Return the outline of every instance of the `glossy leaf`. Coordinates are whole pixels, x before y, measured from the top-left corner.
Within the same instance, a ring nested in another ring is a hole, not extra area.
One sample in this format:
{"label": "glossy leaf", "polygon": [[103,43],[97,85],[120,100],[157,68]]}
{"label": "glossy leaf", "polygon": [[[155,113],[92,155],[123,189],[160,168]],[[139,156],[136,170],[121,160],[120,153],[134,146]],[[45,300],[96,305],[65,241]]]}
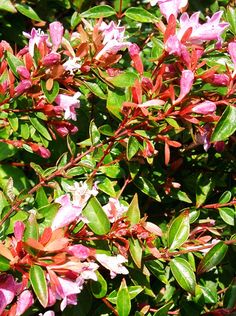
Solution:
{"label": "glossy leaf", "polygon": [[103,210],[101,205],[98,200],[94,197],[92,197],[89,201],[85,208],[83,210],[83,215],[87,218],[88,222],[88,225],[92,231],[96,234],[100,235],[104,235],[108,233],[110,229],[110,223],[107,217],[107,216]]}
{"label": "glossy leaf", "polygon": [[130,312],[131,308],[131,302],[129,292],[126,283],[125,279],[123,279],[121,283],[120,287],[117,294],[117,311],[119,316],[128,316]]}
{"label": "glossy leaf", "polygon": [[213,132],[211,139],[212,142],[219,141],[224,141],[236,131],[236,124],[231,123],[234,122],[236,122],[236,107],[232,105],[233,106],[228,105],[230,106],[227,106],[223,114],[217,124]]}
{"label": "glossy leaf", "polygon": [[107,96],[103,91],[98,84],[90,82],[84,82],[84,84],[93,94],[97,96],[101,99],[102,99],[106,100]]}
{"label": "glossy leaf", "polygon": [[23,62],[12,54],[11,52],[7,51],[6,54],[6,59],[10,68],[16,77],[19,78],[19,75],[17,71],[17,67],[22,66],[24,66]]}
{"label": "glossy leaf", "polygon": [[167,316],[168,314],[168,312],[173,304],[173,302],[170,302],[166,304],[157,310],[153,315],[154,316]]}
{"label": "glossy leaf", "polygon": [[133,86],[135,81],[138,77],[137,76],[134,72],[128,72],[128,71],[114,77],[110,77],[109,81],[115,86],[121,88],[125,88]]}
{"label": "glossy leaf", "polygon": [[45,274],[43,270],[40,266],[34,265],[32,266],[31,266],[29,274],[31,284],[33,288],[35,294],[39,301],[43,307],[46,307],[48,303],[48,292]]}
{"label": "glossy leaf", "polygon": [[14,6],[10,0],[1,0],[0,3],[0,10],[2,10],[7,11],[11,13],[15,13],[16,11],[15,7]]}
{"label": "glossy leaf", "polygon": [[119,91],[114,91],[108,90],[107,107],[108,111],[113,114],[113,115],[119,119],[122,119],[121,108],[122,110],[122,105],[125,100],[125,96],[123,92]]}
{"label": "glossy leaf", "polygon": [[126,151],[127,159],[130,160],[131,160],[132,157],[138,152],[140,145],[136,137],[132,136],[130,136],[128,140]]}
{"label": "glossy leaf", "polygon": [[98,128],[97,130],[97,126],[96,126],[94,121],[92,120],[90,123],[89,129],[89,133],[92,145],[95,145],[99,143],[100,139],[100,134]]}
{"label": "glossy leaf", "polygon": [[137,177],[139,178],[135,178],[134,183],[141,191],[150,197],[154,199],[159,202],[161,202],[161,201],[160,197],[155,188],[153,184],[147,179],[143,177]]}
{"label": "glossy leaf", "polygon": [[230,24],[230,29],[235,36],[236,32],[236,8],[230,6],[228,7],[227,8],[225,14],[227,20]]}
{"label": "glossy leaf", "polygon": [[138,203],[138,196],[139,195],[135,194],[131,202],[127,211],[126,215],[128,219],[132,225],[137,224],[140,220],[140,211]]}
{"label": "glossy leaf", "polygon": [[106,177],[102,177],[99,179],[100,181],[97,186],[98,186],[99,189],[104,192],[110,196],[115,198],[116,196],[117,195],[115,189],[114,191],[114,186],[113,182],[108,178]]}
{"label": "glossy leaf", "polygon": [[116,14],[115,10],[111,7],[107,5],[99,5],[101,6],[96,6],[89,9],[89,10],[85,11],[79,15],[81,16],[79,17],[86,18],[103,18],[111,16]]}
{"label": "glossy leaf", "polygon": [[132,8],[128,8],[125,12],[125,16],[129,18],[138,22],[145,23],[154,23],[158,22],[158,19],[152,14],[146,10],[140,7],[130,7]]}
{"label": "glossy leaf", "polygon": [[190,229],[189,216],[189,212],[187,211],[183,211],[178,217],[174,219],[169,229],[168,236],[168,246],[170,250],[173,250],[180,247],[184,242],[186,242],[189,236]]}
{"label": "glossy leaf", "polygon": [[51,89],[49,91],[47,88],[47,82],[43,80],[41,80],[41,87],[48,102],[51,103],[55,100],[59,92],[60,87],[58,82],[54,80],[53,83],[53,85]]}
{"label": "glossy leaf", "polygon": [[[130,297],[131,300],[135,298],[137,295],[143,291],[143,287],[139,286],[127,286]],[[112,304],[116,304],[117,302],[117,295],[118,291],[116,290],[112,291],[109,295],[108,297],[107,295],[107,300],[111,302]]]}
{"label": "glossy leaf", "polygon": [[44,126],[43,121],[42,121],[35,117],[29,117],[29,119],[32,124],[38,132],[48,140],[52,140],[51,136],[48,131],[46,127]]}
{"label": "glossy leaf", "polygon": [[19,3],[15,5],[16,9],[22,14],[31,19],[36,21],[41,22],[42,20],[34,10],[29,5],[25,4],[19,4]]}
{"label": "glossy leaf", "polygon": [[213,187],[214,183],[213,184],[213,179],[209,177],[209,175],[201,173],[198,177],[197,179],[196,188],[196,206],[197,208],[201,206],[206,200]]}
{"label": "glossy leaf", "polygon": [[231,308],[235,307],[236,301],[236,278],[234,278],[230,285],[225,293],[223,302],[223,306],[226,308]]}
{"label": "glossy leaf", "polygon": [[224,222],[228,224],[229,225],[233,226],[235,225],[235,221],[236,213],[234,209],[229,207],[221,207],[223,208],[219,208],[219,213]]}
{"label": "glossy leaf", "polygon": [[97,281],[91,281],[91,289],[92,293],[97,299],[101,298],[105,296],[107,292],[107,283],[106,281],[101,274],[97,271],[96,273],[97,277]]}
{"label": "glossy leaf", "polygon": [[0,143],[0,161],[1,161],[7,158],[14,156],[17,151],[17,150],[14,146],[4,143]]}
{"label": "glossy leaf", "polygon": [[165,266],[158,260],[152,260],[145,263],[148,268],[156,278],[157,277],[162,283],[167,284],[168,284],[168,279],[166,275],[166,273]]}
{"label": "glossy leaf", "polygon": [[232,195],[230,191],[225,191],[221,196],[219,199],[219,203],[221,204],[228,203],[231,199]]}
{"label": "glossy leaf", "polygon": [[184,290],[194,295],[195,294],[196,280],[195,275],[189,263],[184,259],[179,257],[175,257],[177,258],[172,259],[170,263],[171,272],[178,283]]}
{"label": "glossy leaf", "polygon": [[6,258],[4,256],[0,255],[0,270],[1,272],[8,271],[10,268],[10,261]]}
{"label": "glossy leaf", "polygon": [[141,268],[142,260],[142,248],[138,239],[129,238],[129,251],[132,258],[134,262],[138,268]]}
{"label": "glossy leaf", "polygon": [[221,262],[226,254],[228,249],[228,246],[222,242],[219,242],[208,251],[200,262],[197,269],[197,273],[200,274],[206,272],[210,270]]}

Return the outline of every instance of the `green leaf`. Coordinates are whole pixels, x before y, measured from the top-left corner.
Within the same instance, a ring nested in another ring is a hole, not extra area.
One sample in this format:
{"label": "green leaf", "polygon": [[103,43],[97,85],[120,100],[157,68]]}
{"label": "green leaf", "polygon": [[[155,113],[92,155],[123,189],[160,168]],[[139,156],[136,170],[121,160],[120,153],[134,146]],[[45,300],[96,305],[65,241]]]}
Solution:
{"label": "green leaf", "polygon": [[121,283],[120,287],[117,294],[117,311],[119,316],[128,316],[130,312],[131,308],[131,301],[128,289],[126,283],[125,279],[123,279]]}
{"label": "green leaf", "polygon": [[107,166],[103,166],[98,169],[102,170],[100,171],[109,177],[112,178],[116,179],[117,178],[123,178],[124,176],[124,170],[117,164],[115,165]]}
{"label": "green leaf", "polygon": [[23,62],[8,51],[6,53],[6,59],[10,68],[16,77],[19,78],[19,75],[17,71],[17,67],[22,66],[24,66]]}
{"label": "green leaf", "polygon": [[26,241],[30,238],[33,239],[38,240],[39,234],[39,229],[36,217],[36,211],[31,211],[30,215],[29,216],[28,221],[26,223],[26,227],[24,233],[24,241]]}
{"label": "green leaf", "polygon": [[37,131],[48,140],[52,140],[51,136],[48,131],[46,127],[44,126],[43,121],[42,121],[35,117],[29,117],[29,119],[32,124]]}
{"label": "green leaf", "polygon": [[82,214],[87,218],[89,222],[88,223],[89,228],[96,234],[99,235],[103,235],[107,234],[110,230],[110,223],[101,205],[98,200],[94,197],[92,197],[89,201],[85,208],[84,208]]}
{"label": "green leaf", "polygon": [[179,257],[175,257],[177,258],[172,259],[170,263],[171,272],[178,283],[184,290],[192,294],[193,295],[195,294],[196,280],[195,275],[189,263],[184,259]]}
{"label": "green leaf", "polygon": [[105,5],[101,5],[99,6],[95,6],[84,12],[80,14],[80,17],[85,18],[103,18],[111,16],[116,14],[116,12],[111,6]]}
{"label": "green leaf", "polygon": [[17,147],[16,149],[14,146],[4,143],[0,143],[0,161],[1,161],[7,158],[14,156],[17,151]]}
{"label": "green leaf", "polygon": [[108,111],[113,114],[113,115],[119,119],[122,119],[122,116],[121,111],[123,102],[126,100],[124,93],[120,91],[114,91],[108,90],[107,107]]}
{"label": "green leaf", "polygon": [[219,203],[221,204],[228,203],[231,199],[232,195],[230,191],[225,191],[221,196],[219,199]]}
{"label": "green leaf", "polygon": [[227,140],[227,138],[233,134],[236,130],[236,123],[235,125],[236,119],[236,107],[232,105],[233,106],[230,105],[226,107],[226,108],[217,124],[213,132],[211,139],[212,142],[218,141],[222,141]]}
{"label": "green leaf", "polygon": [[134,262],[138,268],[141,268],[142,262],[142,248],[138,239],[129,238],[129,251],[132,258]]}
{"label": "green leaf", "polygon": [[37,208],[40,208],[45,206],[48,205],[48,201],[47,196],[43,187],[41,187],[37,190],[36,194],[35,203]]}
{"label": "green leaf", "polygon": [[128,8],[125,12],[125,16],[129,18],[138,22],[145,23],[155,23],[159,21],[159,19],[152,14],[146,10],[140,7],[130,7],[132,8]]}
{"label": "green leaf", "polygon": [[110,196],[116,198],[116,191],[114,189],[114,185],[113,183],[109,178],[105,177],[100,177],[99,180],[100,181],[97,186],[98,186],[99,189]]}
{"label": "green leaf", "polygon": [[[127,286],[130,297],[131,300],[135,298],[137,295],[143,291],[143,287],[141,286]],[[111,302],[112,304],[116,304],[117,302],[117,290],[112,291],[109,295],[108,297],[107,295],[107,300]]]}
{"label": "green leaf", "polygon": [[169,309],[170,309],[173,304],[173,302],[170,302],[166,304],[157,310],[153,315],[154,316],[167,316],[168,314]]}
{"label": "green leaf", "polygon": [[60,87],[58,81],[55,81],[54,79],[52,89],[49,91],[46,86],[46,81],[42,80],[41,81],[41,87],[48,102],[51,103],[55,100],[59,92]]}
{"label": "green leaf", "polygon": [[15,13],[17,12],[15,8],[15,7],[10,0],[1,0],[0,3],[0,10],[2,10],[7,11],[11,13]]}
{"label": "green leaf", "polygon": [[25,4],[15,4],[16,9],[22,14],[33,20],[40,22],[43,21],[38,15],[29,5]]}
{"label": "green leaf", "polygon": [[136,137],[132,136],[130,136],[128,140],[128,142],[126,150],[126,155],[128,160],[132,160],[130,159],[136,154],[140,147],[140,145]]}
{"label": "green leaf", "polygon": [[200,262],[197,269],[197,273],[200,274],[208,271],[221,262],[226,254],[228,249],[228,246],[222,242],[218,242],[214,247],[209,250]]}
{"label": "green leaf", "polygon": [[22,170],[21,169],[14,166],[6,165],[1,165],[0,168],[0,188],[5,189],[8,183],[10,177],[12,177],[14,185],[13,192],[14,195],[19,195],[20,192],[24,190],[26,190],[30,188],[30,184],[29,181]]}
{"label": "green leaf", "polygon": [[207,174],[200,173],[197,179],[196,188],[196,206],[197,208],[201,206],[206,200],[213,187],[214,183],[212,178]]}
{"label": "green leaf", "polygon": [[168,279],[166,275],[166,271],[164,265],[158,260],[150,260],[152,261],[147,261],[145,264],[154,276],[158,278],[159,280],[165,284],[168,284]]}
{"label": "green leaf", "polygon": [[4,256],[0,255],[0,272],[8,271],[10,268],[10,261],[6,258]]}
{"label": "green leaf", "polygon": [[159,202],[161,202],[160,196],[158,194],[153,184],[147,179],[143,177],[138,177],[140,178],[135,178],[134,183],[141,191],[150,197],[154,199]]}
{"label": "green leaf", "polygon": [[101,274],[97,271],[96,270],[97,280],[98,281],[91,281],[91,290],[93,295],[98,299],[102,298],[106,295],[107,291],[107,283],[106,281]]}
{"label": "green leaf", "polygon": [[221,207],[223,208],[219,208],[219,213],[224,222],[228,224],[229,225],[234,226],[235,224],[235,218],[236,214],[234,209],[229,207]]}
{"label": "green leaf", "polygon": [[114,135],[114,131],[113,131],[111,126],[109,124],[105,124],[103,125],[98,128],[100,133],[107,136],[112,136]]}
{"label": "green leaf", "polygon": [[190,229],[189,218],[189,212],[187,211],[183,211],[178,217],[174,219],[170,227],[168,234],[168,244],[169,250],[173,250],[180,247],[184,242],[186,242],[189,236]]}
{"label": "green leaf", "polygon": [[136,193],[133,198],[131,202],[127,211],[126,215],[131,224],[131,225],[135,225],[135,224],[139,223],[140,219],[140,211],[138,203],[138,197],[137,193]]}
{"label": "green leaf", "polygon": [[86,82],[84,81],[83,83],[93,94],[97,96],[101,99],[107,100],[107,96],[100,87],[97,83]]}
{"label": "green leaf", "polygon": [[9,225],[6,231],[7,236],[8,234],[12,234],[14,230],[14,226],[17,220],[18,221],[22,221],[22,222],[26,220],[28,217],[28,215],[26,211],[20,210],[15,214],[10,219]]}
{"label": "green leaf", "polygon": [[120,88],[124,88],[131,87],[133,86],[136,79],[138,79],[138,77],[136,73],[127,71],[114,77],[110,77],[109,80],[113,85]]}
{"label": "green leaf", "polygon": [[223,305],[226,308],[234,308],[236,304],[236,278],[234,278],[227,290],[224,296]]}
{"label": "green leaf", "polygon": [[8,116],[8,120],[10,125],[14,132],[16,132],[17,131],[19,126],[19,122],[18,118],[15,113],[10,113]]}
{"label": "green leaf", "polygon": [[212,288],[210,288],[207,286],[200,286],[200,288],[202,292],[204,299],[205,303],[208,304],[213,304],[217,303],[218,299],[216,290],[215,288],[215,292]]}
{"label": "green leaf", "polygon": [[236,9],[230,6],[229,5],[226,9],[225,15],[226,17],[226,21],[229,22],[230,26],[230,29],[235,36],[236,34]]}
{"label": "green leaf", "polygon": [[188,197],[187,193],[178,189],[174,189],[172,188],[170,193],[170,197],[174,199],[175,199],[188,203],[192,203],[191,199]]}
{"label": "green leaf", "polygon": [[31,266],[29,274],[31,284],[33,288],[35,294],[41,304],[44,308],[46,308],[48,303],[48,292],[45,274],[43,270],[40,266],[34,265],[32,266]]}
{"label": "green leaf", "polygon": [[89,129],[89,133],[92,145],[95,145],[99,143],[100,139],[100,134],[98,129],[93,120],[90,123]]}

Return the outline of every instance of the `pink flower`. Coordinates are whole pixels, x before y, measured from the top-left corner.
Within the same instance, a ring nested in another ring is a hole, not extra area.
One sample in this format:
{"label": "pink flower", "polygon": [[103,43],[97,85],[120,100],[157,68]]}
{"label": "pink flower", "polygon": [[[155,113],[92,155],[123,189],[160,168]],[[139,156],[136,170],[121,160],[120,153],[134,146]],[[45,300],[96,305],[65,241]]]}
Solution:
{"label": "pink flower", "polygon": [[61,58],[60,54],[53,52],[50,53],[43,58],[42,62],[43,66],[49,67],[54,65],[60,62]]}
{"label": "pink flower", "polygon": [[16,96],[18,96],[25,92],[30,88],[32,87],[32,82],[30,80],[26,79],[25,79],[21,81],[20,82],[17,86],[16,86],[14,91],[15,91]]}
{"label": "pink flower", "polygon": [[73,222],[79,219],[81,215],[82,209],[80,206],[76,206],[72,204],[69,194],[65,194],[56,199],[55,202],[61,204],[61,206],[58,211],[53,221],[51,226],[52,230],[53,230],[70,225]]}
{"label": "pink flower", "polygon": [[17,301],[16,316],[19,316],[23,314],[27,309],[33,305],[34,301],[32,293],[28,290],[24,290],[18,297]]}
{"label": "pink flower", "polygon": [[129,42],[124,42],[124,37],[125,29],[126,28],[117,26],[113,21],[108,24],[108,25],[104,22],[103,21],[99,29],[102,31],[102,35],[104,36],[103,43],[105,45],[98,54],[95,57],[98,61],[103,55],[108,54],[116,54],[119,50],[123,50],[129,47],[132,44]]}
{"label": "pink flower", "polygon": [[212,77],[206,80],[207,81],[213,84],[213,85],[222,86],[227,86],[229,83],[229,77],[225,74],[214,74]]}
{"label": "pink flower", "polygon": [[80,107],[80,101],[77,99],[79,98],[81,94],[80,92],[76,92],[73,96],[71,96],[63,94],[58,94],[58,95],[55,100],[60,109],[64,110],[64,118],[67,119],[71,119],[75,121],[77,120],[76,116],[76,112],[75,109]]}
{"label": "pink flower", "polygon": [[20,285],[15,281],[12,275],[3,273],[5,274],[3,274],[0,275],[0,315],[2,314],[8,304],[10,304],[13,300],[18,290]]}
{"label": "pink flower", "polygon": [[208,123],[206,125],[202,127],[196,135],[195,139],[197,144],[202,144],[205,151],[207,152],[208,150],[211,146],[210,140],[211,134],[211,128]]}
{"label": "pink flower", "polygon": [[34,57],[34,50],[35,44],[38,47],[40,43],[45,42],[47,41],[48,37],[48,35],[44,34],[44,32],[40,30],[42,29],[35,30],[37,29],[33,28],[30,34],[25,32],[23,32],[23,35],[27,38],[29,39],[29,52],[32,57]]}
{"label": "pink flower", "polygon": [[61,44],[62,39],[63,35],[64,29],[63,25],[59,22],[55,21],[55,22],[49,24],[49,31],[51,39],[53,45],[53,49],[56,51]]}
{"label": "pink flower", "polygon": [[111,223],[115,222],[118,219],[123,216],[126,211],[127,211],[127,207],[124,207],[126,206],[120,204],[119,200],[114,198],[109,198],[109,200],[108,204],[104,205],[103,208],[103,209]]}
{"label": "pink flower", "polygon": [[80,259],[81,260],[86,260],[91,254],[91,250],[87,247],[84,246],[80,244],[77,244],[75,245],[70,246],[67,248],[67,252],[72,255]]}
{"label": "pink flower", "polygon": [[165,17],[168,22],[168,20],[171,14],[172,14],[176,17],[181,10],[187,6],[188,2],[188,0],[151,0],[151,2],[150,2],[152,6],[156,5],[158,3],[161,12]]}
{"label": "pink flower", "polygon": [[27,68],[23,66],[19,66],[18,68],[17,66],[17,71],[20,76],[24,79],[30,79],[30,73]]}
{"label": "pink flower", "polygon": [[94,185],[90,190],[86,182],[74,182],[73,186],[68,186],[68,190],[72,193],[73,203],[74,205],[79,207],[84,208],[88,201],[91,196],[96,196],[98,193],[96,186],[96,181]]}
{"label": "pink flower", "polygon": [[67,72],[68,70],[71,75],[74,75],[74,72],[78,71],[81,67],[81,59],[78,57],[72,57],[74,58],[69,58],[63,65],[63,67]]}
{"label": "pink flower", "polygon": [[214,112],[216,109],[216,104],[214,102],[206,100],[206,101],[200,103],[193,107],[192,110],[194,113],[203,114],[208,114]]}
{"label": "pink flower", "polygon": [[183,70],[182,73],[180,81],[180,93],[178,99],[174,101],[174,104],[176,104],[182,101],[182,100],[190,91],[193,84],[194,78],[194,73],[190,70]]}
{"label": "pink flower", "polygon": [[178,56],[181,56],[181,53],[183,45],[178,38],[177,35],[170,35],[165,44],[165,50],[170,54],[174,54]]}
{"label": "pink flower", "polygon": [[16,223],[15,221],[14,228],[14,234],[16,241],[21,241],[22,239],[25,228],[25,226],[23,222],[21,221],[17,221]]}
{"label": "pink flower", "polygon": [[51,156],[51,152],[46,148],[42,146],[38,146],[38,150],[36,151],[38,155],[42,156],[41,157],[46,159],[50,157]]}
{"label": "pink flower", "polygon": [[48,311],[43,314],[41,313],[40,312],[39,316],[55,316],[55,312],[51,310]]}
{"label": "pink flower", "polygon": [[200,12],[195,12],[190,18],[187,13],[183,13],[180,18],[180,29],[177,34],[179,39],[180,40],[184,34],[187,30],[187,29],[192,28],[192,32],[189,38],[189,42],[190,42],[194,44],[201,44],[205,41],[216,40],[220,43],[222,39],[221,40],[221,35],[229,25],[229,24],[224,22],[220,24],[220,20],[223,13],[223,11],[217,11],[211,18],[207,16],[207,22],[203,24],[200,24],[199,21]]}
{"label": "pink flower", "polygon": [[122,264],[127,262],[127,259],[123,256],[119,254],[120,255],[114,256],[109,256],[105,254],[96,254],[96,260],[101,264],[107,269],[110,270],[110,275],[112,279],[118,274],[128,274],[129,272],[126,267],[125,268]]}

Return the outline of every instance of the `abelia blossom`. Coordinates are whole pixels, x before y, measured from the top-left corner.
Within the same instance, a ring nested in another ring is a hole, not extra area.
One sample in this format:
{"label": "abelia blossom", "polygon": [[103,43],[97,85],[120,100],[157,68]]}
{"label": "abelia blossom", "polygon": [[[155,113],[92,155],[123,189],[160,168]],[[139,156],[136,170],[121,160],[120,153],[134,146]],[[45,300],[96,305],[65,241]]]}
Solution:
{"label": "abelia blossom", "polygon": [[78,99],[81,95],[81,93],[80,92],[76,92],[73,96],[71,96],[63,94],[58,94],[58,95],[55,100],[56,103],[61,110],[64,110],[64,118],[67,119],[71,119],[75,121],[77,120],[76,116],[76,112],[75,109],[80,107],[80,102]]}
{"label": "abelia blossom", "polygon": [[53,49],[56,51],[59,47],[61,44],[64,31],[64,29],[63,25],[59,22],[56,21],[49,24],[49,31],[51,39],[53,45]]}
{"label": "abelia blossom", "polygon": [[15,92],[15,96],[18,96],[25,92],[32,87],[32,82],[30,80],[26,79],[25,79],[21,81],[20,81],[18,85],[16,86],[14,90]]}
{"label": "abelia blossom", "polygon": [[188,0],[151,0],[150,3],[153,6],[157,4],[159,5],[161,13],[164,15],[168,22],[169,17],[173,14],[175,17],[176,18],[179,12],[183,10],[188,4]]}
{"label": "abelia blossom", "polygon": [[24,314],[24,313],[27,309],[33,305],[34,301],[32,292],[28,290],[24,290],[18,297],[17,302],[16,312],[16,316],[20,316],[20,315]]}
{"label": "abelia blossom", "polygon": [[107,54],[116,54],[119,50],[123,50],[129,47],[132,44],[129,42],[125,42],[124,39],[125,27],[121,27],[117,26],[113,21],[108,24],[108,25],[104,22],[103,21],[99,29],[100,30],[102,31],[103,39],[103,44],[105,45],[98,53],[95,58],[98,60],[104,55]]}
{"label": "abelia blossom", "polygon": [[123,206],[125,205],[120,204],[119,200],[114,198],[109,198],[109,202],[105,205],[104,204],[103,209],[111,223],[115,222],[118,219],[123,216],[126,211],[127,211],[127,207]]}
{"label": "abelia blossom", "polygon": [[180,84],[180,93],[178,99],[177,98],[174,102],[174,104],[176,104],[182,101],[182,100],[190,91],[192,87],[194,79],[194,73],[190,70],[183,70],[181,75]]}
{"label": "abelia blossom", "polygon": [[30,72],[28,70],[25,66],[18,66],[16,70],[17,70],[18,74],[22,77],[20,78],[26,79],[30,79],[31,75],[30,77]]}
{"label": "abelia blossom", "polygon": [[216,104],[214,102],[206,100],[206,101],[200,103],[194,106],[192,109],[193,112],[199,114],[206,114],[213,113],[216,109]]}
{"label": "abelia blossom", "polygon": [[72,255],[78,258],[83,261],[84,260],[85,260],[91,255],[92,251],[91,249],[80,244],[76,244],[76,245],[69,246],[67,249],[67,252]]}
{"label": "abelia blossom", "polygon": [[229,76],[225,74],[214,74],[214,75],[206,80],[207,81],[213,84],[213,85],[222,86],[228,86],[229,82]]}
{"label": "abelia blossom", "polygon": [[126,267],[125,268],[122,264],[127,262],[127,259],[123,256],[119,254],[116,256],[109,256],[105,254],[96,254],[96,260],[101,264],[107,269],[110,270],[110,275],[112,279],[118,274],[128,274],[129,272]]}
{"label": "abelia blossom", "polygon": [[56,199],[55,202],[61,204],[61,206],[58,211],[53,221],[51,226],[52,230],[54,230],[69,225],[76,220],[80,220],[79,219],[81,215],[82,209],[80,206],[75,206],[72,202],[69,194],[65,194]]}
{"label": "abelia blossom", "polygon": [[0,274],[0,315],[1,315],[7,306],[9,304],[12,302],[15,296],[19,289],[20,285],[14,279],[12,275],[3,273],[5,274]]}
{"label": "abelia blossom", "polygon": [[51,310],[48,311],[43,314],[41,313],[40,312],[39,316],[55,316],[55,312]]}
{"label": "abelia blossom", "polygon": [[21,221],[16,221],[14,225],[14,234],[16,241],[21,241],[23,237],[24,229],[25,231],[25,226],[23,222]]}
{"label": "abelia blossom", "polygon": [[85,182],[74,182],[73,186],[68,186],[67,189],[71,192],[73,200],[73,204],[80,207],[84,208],[88,201],[91,196],[96,196],[98,193],[96,185],[96,182],[91,189],[89,187],[87,183]]}
{"label": "abelia blossom", "polygon": [[200,12],[196,12],[189,17],[189,16],[186,12],[181,15],[180,20],[180,28],[177,35],[180,41],[187,30],[191,28],[192,31],[188,41],[194,44],[201,44],[206,41],[217,40],[219,44],[221,41],[221,35],[229,25],[228,23],[224,22],[220,23],[220,21],[223,11],[219,11],[214,13],[212,17],[207,17],[207,22],[202,24],[199,23]]}
{"label": "abelia blossom", "polygon": [[232,60],[234,65],[234,69],[235,69],[232,75],[234,77],[236,73],[236,41],[229,43],[228,47],[228,51]]}
{"label": "abelia blossom", "polygon": [[78,71],[81,67],[81,59],[78,57],[71,57],[73,58],[69,58],[64,64],[63,62],[63,69],[64,67],[65,71],[69,71],[70,75],[74,75],[74,72]]}
{"label": "abelia blossom", "polygon": [[35,30],[37,29],[33,28],[30,33],[23,32],[23,35],[27,38],[29,39],[29,52],[32,57],[34,57],[34,52],[35,44],[37,48],[41,43],[42,43],[46,42],[48,39],[48,35],[44,34],[44,32],[40,30],[42,29]]}
{"label": "abelia blossom", "polygon": [[61,58],[61,55],[57,53],[53,52],[52,52],[48,54],[43,58],[42,62],[43,66],[49,67],[54,65],[60,62]]}

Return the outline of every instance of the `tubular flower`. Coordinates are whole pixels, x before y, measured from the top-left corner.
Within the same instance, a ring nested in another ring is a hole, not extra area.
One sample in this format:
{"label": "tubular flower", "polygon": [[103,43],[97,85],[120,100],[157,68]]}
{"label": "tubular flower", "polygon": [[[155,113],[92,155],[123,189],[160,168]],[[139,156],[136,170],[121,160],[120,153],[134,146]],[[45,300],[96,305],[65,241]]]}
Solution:
{"label": "tubular flower", "polygon": [[157,4],[159,5],[161,13],[166,17],[167,22],[171,14],[172,14],[176,17],[181,10],[187,6],[188,2],[188,0],[151,0],[150,4],[153,6]]}
{"label": "tubular flower", "polygon": [[232,42],[230,43],[229,43],[228,47],[228,51],[233,62],[235,70],[234,71],[232,76],[234,77],[236,73],[236,42]]}
{"label": "tubular flower", "polygon": [[120,204],[119,200],[114,198],[109,198],[109,200],[108,204],[104,205],[103,208],[103,209],[107,215],[107,216],[111,223],[115,222],[118,219],[127,211],[127,207],[124,206]]}
{"label": "tubular flower", "polygon": [[16,312],[16,316],[20,316],[20,315],[24,314],[24,313],[27,309],[33,305],[34,301],[32,293],[28,290],[24,290],[19,296],[17,302]]}
{"label": "tubular flower", "polygon": [[205,101],[194,106],[192,109],[193,112],[199,114],[208,114],[214,112],[216,109],[216,104],[214,102],[206,100],[207,101]]}
{"label": "tubular flower", "polygon": [[5,310],[6,306],[12,302],[15,296],[19,289],[20,285],[14,279],[12,275],[8,274],[1,274],[0,277],[0,314],[1,316],[4,310]]}
{"label": "tubular flower", "polygon": [[55,21],[55,22],[49,24],[49,31],[51,39],[53,45],[53,49],[56,51],[59,47],[61,44],[62,39],[63,35],[64,29],[63,25],[59,22]]}
{"label": "tubular flower", "polygon": [[176,104],[180,102],[190,91],[192,87],[194,79],[194,75],[192,71],[190,70],[183,70],[180,81],[180,94],[177,100],[175,100],[174,104]]}
{"label": "tubular flower", "polygon": [[48,38],[48,35],[44,34],[44,32],[40,30],[42,29],[35,30],[37,29],[33,28],[30,34],[25,32],[23,32],[23,35],[27,38],[29,39],[29,52],[32,57],[34,56],[34,50],[36,44],[37,48],[40,44],[41,43],[46,42]]}
{"label": "tubular flower", "polygon": [[95,256],[98,262],[103,265],[106,269],[110,270],[110,275],[112,279],[118,274],[128,274],[129,272],[126,267],[125,268],[122,264],[128,261],[127,260],[124,256],[120,255],[114,256],[109,256],[105,254],[96,254],[96,256]]}
{"label": "tubular flower", "polygon": [[77,120],[76,116],[76,112],[75,109],[80,107],[80,102],[78,99],[81,95],[81,93],[80,92],[76,92],[73,96],[71,96],[63,94],[58,94],[58,95],[55,100],[55,101],[60,109],[63,110],[64,110],[64,118],[67,119],[71,119],[75,121]]}

